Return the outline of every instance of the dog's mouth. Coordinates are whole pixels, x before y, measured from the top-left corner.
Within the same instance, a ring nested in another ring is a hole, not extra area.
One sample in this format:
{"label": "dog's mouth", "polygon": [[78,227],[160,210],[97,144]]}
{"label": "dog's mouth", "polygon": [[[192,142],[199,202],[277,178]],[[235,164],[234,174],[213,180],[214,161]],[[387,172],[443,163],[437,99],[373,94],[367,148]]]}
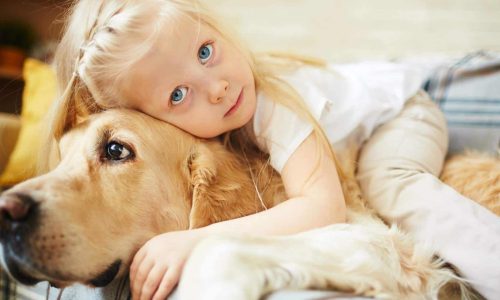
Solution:
{"label": "dog's mouth", "polygon": [[39,273],[35,271],[31,271],[29,266],[34,265],[25,257],[24,252],[25,249],[22,244],[18,242],[19,240],[17,236],[6,238],[6,236],[2,235],[1,245],[0,250],[0,255],[2,266],[15,280],[23,284],[28,285],[34,285],[44,280],[33,274],[37,273],[38,276]]}
{"label": "dog's mouth", "polygon": [[89,282],[92,285],[96,287],[103,287],[109,284],[115,278],[118,273],[120,269],[121,264],[121,260],[116,260],[115,262],[111,264],[108,268]]}
{"label": "dog's mouth", "polygon": [[120,270],[122,263],[121,259],[117,259],[102,269],[97,269],[94,277],[83,276],[79,276],[77,272],[52,259],[45,259],[45,257],[59,256],[61,254],[44,252],[42,247],[33,248],[34,240],[39,240],[39,238],[33,236],[33,232],[28,232],[24,227],[19,226],[18,230],[13,232],[0,230],[0,258],[7,272],[17,281],[26,285],[34,285],[43,281],[48,281],[52,286],[59,287],[64,287],[77,282],[90,285],[96,287],[104,287],[114,280]]}
{"label": "dog's mouth", "polygon": [[7,263],[6,261],[8,271],[15,279],[17,281],[25,285],[34,285],[43,280],[41,279],[36,278],[27,272],[22,269],[18,264],[11,260],[7,260]]}
{"label": "dog's mouth", "polygon": [[119,259],[111,264],[102,272],[90,280],[79,280],[72,276],[64,276],[60,275],[55,277],[38,270],[32,270],[23,268],[24,263],[20,263],[15,259],[11,259],[13,258],[8,256],[4,257],[6,269],[11,276],[17,281],[25,285],[34,285],[43,281],[47,281],[54,287],[61,288],[76,282],[85,283],[97,287],[104,287],[113,281],[118,274],[122,263]]}

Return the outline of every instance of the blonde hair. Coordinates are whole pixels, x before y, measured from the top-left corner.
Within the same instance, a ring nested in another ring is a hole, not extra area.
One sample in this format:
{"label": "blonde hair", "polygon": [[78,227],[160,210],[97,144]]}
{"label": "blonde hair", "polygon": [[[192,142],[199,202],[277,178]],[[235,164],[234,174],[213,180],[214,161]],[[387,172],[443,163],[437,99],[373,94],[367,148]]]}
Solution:
{"label": "blonde hair", "polygon": [[[225,28],[196,0],[80,0],[71,9],[65,31],[57,51],[55,61],[60,95],[54,106],[50,116],[50,126],[44,154],[48,156],[54,149],[54,141],[59,140],[63,133],[91,114],[107,108],[121,106],[120,99],[122,99],[119,88],[127,70],[136,63],[152,48],[164,26],[166,21],[178,16],[187,17],[212,27],[239,49],[246,58],[252,70],[255,80],[256,88],[274,101],[291,109],[314,125],[314,133],[320,142],[329,149],[328,155],[335,156],[326,136],[318,123],[308,110],[298,93],[277,76],[291,67],[306,64],[321,64],[317,61],[279,54],[253,55],[238,41],[234,39],[234,34]],[[253,135],[246,125],[244,128],[232,131],[223,135],[223,140],[229,149],[254,156],[262,155],[255,145]],[[48,170],[47,159],[42,159],[42,170]]]}

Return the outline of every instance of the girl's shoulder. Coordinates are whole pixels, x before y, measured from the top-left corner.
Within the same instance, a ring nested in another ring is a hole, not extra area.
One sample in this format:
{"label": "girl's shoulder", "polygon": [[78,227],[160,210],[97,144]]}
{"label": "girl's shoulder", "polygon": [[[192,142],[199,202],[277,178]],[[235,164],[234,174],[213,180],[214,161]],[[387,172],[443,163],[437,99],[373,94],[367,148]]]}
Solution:
{"label": "girl's shoulder", "polygon": [[369,86],[380,85],[386,85],[396,79],[400,82],[406,81],[409,82],[416,82],[420,83],[425,75],[421,68],[418,68],[411,64],[399,63],[387,61],[363,61],[362,62],[335,64],[327,64],[323,67],[315,66],[303,65],[288,73],[283,74],[282,78],[287,81],[294,83],[294,87],[314,84],[321,85],[334,83],[345,84],[346,82],[364,84]]}
{"label": "girl's shoulder", "polygon": [[337,101],[346,101],[350,102],[353,95],[365,94],[368,98],[380,96],[384,98],[390,95],[404,100],[413,96],[423,83],[425,75],[421,68],[417,68],[413,65],[386,61],[364,61],[364,62],[337,64],[329,64],[323,67],[308,66],[304,66],[282,76],[282,79],[292,86],[303,98],[306,102],[311,101],[316,102],[318,98],[326,98]]}
{"label": "girl's shoulder", "polygon": [[299,67],[292,71],[281,75],[281,78],[294,87],[294,88],[299,89],[303,86],[307,86],[310,87],[315,86],[319,88],[329,84],[345,81],[347,79],[342,74],[337,72],[331,65],[319,66],[313,66],[305,65]]}

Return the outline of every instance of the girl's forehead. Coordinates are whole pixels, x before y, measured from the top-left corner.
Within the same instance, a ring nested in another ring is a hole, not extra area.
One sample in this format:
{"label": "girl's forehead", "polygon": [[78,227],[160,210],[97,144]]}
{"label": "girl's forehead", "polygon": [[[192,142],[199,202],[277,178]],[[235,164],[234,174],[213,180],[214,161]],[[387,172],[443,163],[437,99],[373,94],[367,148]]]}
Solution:
{"label": "girl's forehead", "polygon": [[156,46],[157,50],[165,50],[174,47],[181,48],[185,51],[198,48],[201,41],[208,36],[214,37],[219,35],[218,32],[200,20],[195,20],[186,16],[176,16],[165,22]]}

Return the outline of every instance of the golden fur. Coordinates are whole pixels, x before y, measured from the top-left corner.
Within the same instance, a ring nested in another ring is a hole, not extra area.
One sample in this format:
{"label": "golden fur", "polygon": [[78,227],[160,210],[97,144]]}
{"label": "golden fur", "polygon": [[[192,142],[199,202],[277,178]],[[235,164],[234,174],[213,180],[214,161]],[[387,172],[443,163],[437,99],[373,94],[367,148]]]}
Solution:
{"label": "golden fur", "polygon": [[[134,253],[148,239],[162,232],[200,227],[216,222],[255,213],[285,200],[284,190],[277,174],[268,171],[263,160],[247,160],[227,151],[218,141],[197,139],[172,126],[132,110],[111,110],[94,115],[65,134],[60,142],[60,164],[48,173],[15,186],[0,197],[0,205],[4,211],[28,197],[34,201],[21,223],[30,230],[16,231],[5,215],[0,219],[3,232],[3,261],[16,278],[28,283],[47,279],[56,285],[63,286],[76,282],[99,286],[107,284],[114,277],[125,273]],[[416,246],[409,236],[399,231],[395,226],[387,227],[364,202],[354,175],[355,151],[339,154],[347,175],[343,185],[348,201],[348,224],[338,224],[285,238],[224,236],[207,239],[196,248],[188,262],[180,284],[181,296],[188,299],[225,299],[258,299],[261,295],[280,288],[326,288],[370,296],[398,299],[435,297],[445,283],[460,280],[427,250]],[[113,161],[107,155],[106,150],[110,142],[118,142],[132,153],[127,159]],[[458,167],[451,173],[468,174]],[[8,235],[21,237],[21,241],[14,242]],[[461,182],[456,177],[447,177],[448,181]],[[257,194],[254,181],[262,196],[262,203]],[[474,179],[469,175],[468,184]],[[108,271],[117,266],[116,272]]]}
{"label": "golden fur", "polygon": [[496,156],[473,152],[467,153],[450,157],[447,161],[440,177],[445,182],[462,194],[493,211],[496,215],[500,216],[500,157]]}

